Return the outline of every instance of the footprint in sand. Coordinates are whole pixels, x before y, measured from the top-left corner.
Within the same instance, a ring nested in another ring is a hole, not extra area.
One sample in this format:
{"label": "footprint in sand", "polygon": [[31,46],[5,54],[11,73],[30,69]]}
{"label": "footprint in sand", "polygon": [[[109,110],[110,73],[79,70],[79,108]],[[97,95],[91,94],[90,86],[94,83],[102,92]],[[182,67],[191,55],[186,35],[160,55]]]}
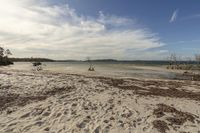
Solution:
{"label": "footprint in sand", "polygon": [[19,118],[25,119],[23,118],[26,118],[30,116],[30,113],[27,113],[23,115]]}
{"label": "footprint in sand", "polygon": [[83,128],[87,127],[86,126],[90,121],[91,117],[89,116],[87,116],[86,119],[85,119],[81,122],[76,124],[77,127],[82,129]]}
{"label": "footprint in sand", "polygon": [[94,133],[100,133],[101,127],[99,125],[94,131]]}
{"label": "footprint in sand", "polygon": [[48,116],[52,113],[49,112],[45,112],[41,115],[47,117]]}
{"label": "footprint in sand", "polygon": [[41,126],[45,123],[41,121],[37,121],[34,125],[36,125],[40,127]]}
{"label": "footprint in sand", "polygon": [[51,130],[49,129],[51,128],[47,127],[43,130],[47,132]]}

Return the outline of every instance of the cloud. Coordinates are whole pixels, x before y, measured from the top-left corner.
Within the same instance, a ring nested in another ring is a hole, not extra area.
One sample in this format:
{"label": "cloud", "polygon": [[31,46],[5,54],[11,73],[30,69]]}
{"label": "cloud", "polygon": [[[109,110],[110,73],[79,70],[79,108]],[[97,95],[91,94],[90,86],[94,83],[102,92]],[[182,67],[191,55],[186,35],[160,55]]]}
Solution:
{"label": "cloud", "polygon": [[[135,52],[147,56],[142,56],[142,59],[149,58],[149,54],[143,54],[146,53],[152,53],[151,49],[159,48],[166,44],[161,42],[158,36],[157,36],[146,28],[138,28],[137,25],[133,19],[112,15],[100,12],[98,17],[87,16],[79,15],[76,10],[66,5],[50,5],[47,0],[0,0],[0,44],[2,44],[13,51],[14,56],[21,57],[28,57],[32,56],[37,57],[46,57],[56,59],[85,59],[85,57],[90,56],[94,58],[105,58],[128,59],[135,59],[135,53],[127,53],[127,49],[131,49]],[[157,52],[159,54],[163,54],[158,52]]]}
{"label": "cloud", "polygon": [[187,16],[181,19],[184,20],[188,20],[195,19],[199,19],[200,18],[200,14],[195,14],[193,15]]}
{"label": "cloud", "polygon": [[171,17],[169,22],[171,23],[175,21],[177,19],[178,15],[178,9],[176,9],[173,13]]}
{"label": "cloud", "polygon": [[194,39],[192,40],[184,40],[173,42],[168,42],[168,44],[177,44],[175,45],[182,44],[186,44],[191,43],[189,44],[193,43],[191,44],[195,43],[199,43],[200,41],[199,39]]}

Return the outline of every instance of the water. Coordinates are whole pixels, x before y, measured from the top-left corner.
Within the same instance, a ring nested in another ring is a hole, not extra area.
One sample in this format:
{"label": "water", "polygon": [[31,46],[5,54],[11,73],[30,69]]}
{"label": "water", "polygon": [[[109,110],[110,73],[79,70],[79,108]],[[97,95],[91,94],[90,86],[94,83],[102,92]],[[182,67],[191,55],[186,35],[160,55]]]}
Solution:
{"label": "water", "polygon": [[[43,66],[44,71],[48,71],[66,73],[72,73],[85,74],[94,75],[107,76],[124,77],[143,78],[151,78],[156,79],[160,78],[165,79],[172,79],[174,78],[176,74],[174,72],[170,72],[166,70],[163,66],[159,65],[140,65],[132,63],[128,63],[124,62],[123,63],[117,62],[119,63],[113,62],[94,62],[93,65],[95,68],[95,72],[89,72],[88,70],[89,66],[88,62],[45,62],[44,61]],[[9,69],[22,70],[32,71],[33,67],[31,63],[27,62],[17,62],[13,65],[5,68]]]}

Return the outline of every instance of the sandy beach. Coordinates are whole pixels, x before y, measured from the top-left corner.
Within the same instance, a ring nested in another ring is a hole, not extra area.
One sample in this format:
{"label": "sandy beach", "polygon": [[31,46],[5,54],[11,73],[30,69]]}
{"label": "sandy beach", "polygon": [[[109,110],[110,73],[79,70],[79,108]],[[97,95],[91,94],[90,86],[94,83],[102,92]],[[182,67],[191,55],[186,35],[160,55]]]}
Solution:
{"label": "sandy beach", "polygon": [[191,81],[159,80],[107,77],[102,77],[82,75],[40,72],[10,71],[1,69],[0,73],[0,133],[80,133],[158,133],[173,133],[177,132],[186,133],[200,133],[200,83]]}
{"label": "sandy beach", "polygon": [[200,133],[200,12],[200,0],[116,0],[0,0],[0,133]]}

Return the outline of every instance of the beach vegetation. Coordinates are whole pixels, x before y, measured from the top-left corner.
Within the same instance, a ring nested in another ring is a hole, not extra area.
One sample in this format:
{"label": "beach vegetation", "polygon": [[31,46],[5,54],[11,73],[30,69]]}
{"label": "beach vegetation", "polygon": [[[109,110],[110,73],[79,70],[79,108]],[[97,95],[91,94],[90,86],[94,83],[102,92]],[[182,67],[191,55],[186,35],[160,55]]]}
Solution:
{"label": "beach vegetation", "polygon": [[12,55],[11,51],[8,49],[5,50],[3,47],[0,47],[0,66],[5,66],[13,64],[13,63],[9,58],[10,55]]}
{"label": "beach vegetation", "polygon": [[166,67],[167,69],[171,69],[171,70],[175,71],[179,70],[181,72],[182,70],[182,74],[177,74],[180,76],[179,79],[188,79],[198,81],[200,81],[200,54],[195,54],[194,58],[193,59],[189,57],[188,57],[183,60],[179,57],[178,59],[177,56],[174,52],[172,55],[171,53],[169,57],[168,58],[169,63]]}
{"label": "beach vegetation", "polygon": [[198,69],[200,69],[200,54],[195,54],[195,59],[197,63]]}

